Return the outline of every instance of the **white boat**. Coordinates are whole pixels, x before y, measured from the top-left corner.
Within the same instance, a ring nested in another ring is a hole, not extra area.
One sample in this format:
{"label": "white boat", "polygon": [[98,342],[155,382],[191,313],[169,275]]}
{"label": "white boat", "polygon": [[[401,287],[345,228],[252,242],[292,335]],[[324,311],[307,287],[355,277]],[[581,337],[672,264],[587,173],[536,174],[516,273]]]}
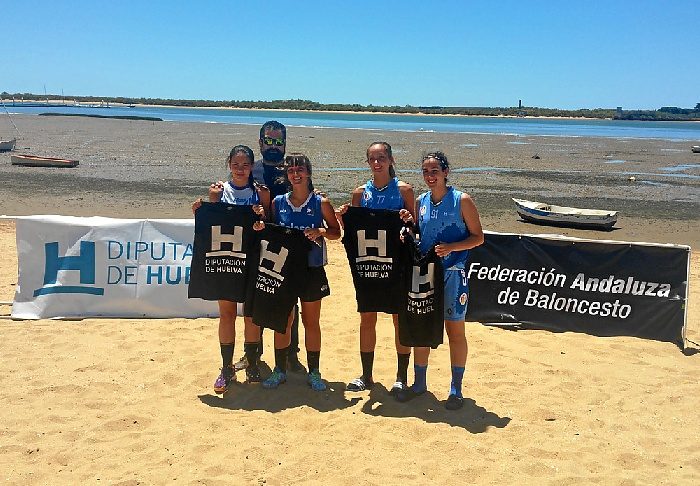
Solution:
{"label": "white boat", "polygon": [[570,226],[584,228],[602,229],[609,230],[614,226],[617,220],[617,211],[600,210],[559,206],[541,202],[512,198],[516,205],[518,214],[524,221],[557,226]]}
{"label": "white boat", "polygon": [[13,139],[5,141],[0,141],[0,152],[3,152],[10,151],[14,150],[16,143],[16,139],[13,138]]}
{"label": "white boat", "polygon": [[76,160],[64,159],[59,158],[25,155],[11,155],[11,165],[34,167],[75,167],[80,163]]}
{"label": "white boat", "polygon": [[694,145],[696,146],[692,146],[691,149],[693,153],[700,153],[700,145]]}

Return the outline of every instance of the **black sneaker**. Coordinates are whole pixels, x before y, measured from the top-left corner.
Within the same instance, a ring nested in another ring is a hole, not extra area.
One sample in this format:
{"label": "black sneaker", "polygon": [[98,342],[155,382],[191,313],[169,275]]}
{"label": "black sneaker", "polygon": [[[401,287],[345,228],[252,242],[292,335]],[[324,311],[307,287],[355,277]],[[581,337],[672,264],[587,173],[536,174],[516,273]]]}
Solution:
{"label": "black sneaker", "polygon": [[301,362],[299,361],[297,353],[289,353],[287,360],[287,369],[292,372],[300,372],[305,370]]}
{"label": "black sneaker", "polygon": [[426,389],[417,391],[412,387],[406,387],[394,395],[395,399],[399,402],[404,403],[410,401],[419,396],[423,394],[427,391]]}
{"label": "black sneaker", "polygon": [[389,394],[393,396],[397,396],[399,394],[404,390],[408,388],[407,384],[399,380],[397,380],[392,386],[389,392]]}
{"label": "black sneaker", "polygon": [[367,390],[371,389],[374,383],[371,379],[367,379],[363,376],[356,378],[347,384],[346,389],[347,391],[358,392]]}
{"label": "black sneaker", "polygon": [[450,394],[445,404],[445,408],[448,410],[457,410],[462,408],[464,404],[464,400],[463,397],[459,397],[454,394]]}
{"label": "black sneaker", "polygon": [[258,383],[262,381],[259,366],[250,366],[245,369],[246,375],[246,381],[249,383]]}

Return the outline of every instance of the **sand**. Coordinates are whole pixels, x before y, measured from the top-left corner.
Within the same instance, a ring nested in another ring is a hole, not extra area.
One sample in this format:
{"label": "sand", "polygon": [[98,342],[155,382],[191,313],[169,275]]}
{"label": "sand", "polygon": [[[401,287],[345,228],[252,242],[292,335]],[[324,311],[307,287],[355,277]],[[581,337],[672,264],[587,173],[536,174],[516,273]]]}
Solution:
{"label": "sand", "polygon": [[[386,316],[379,317],[375,372],[379,384],[370,392],[347,394],[343,385],[359,373],[357,317],[348,267],[340,243],[330,242],[328,273],[333,295],[324,300],[321,320],[323,332],[322,371],[330,386],[326,393],[311,392],[301,374],[290,374],[290,381],[274,392],[256,385],[236,384],[223,400],[211,389],[220,363],[215,319],[90,319],[70,321],[0,321],[3,339],[0,345],[0,479],[9,484],[449,484],[457,481],[484,484],[697,484],[700,479],[699,419],[697,411],[700,328],[700,256],[692,254],[686,353],[673,344],[628,337],[601,338],[582,334],[497,328],[466,322],[470,351],[465,384],[466,407],[457,413],[444,410],[449,384],[449,358],[447,345],[433,353],[428,375],[430,392],[408,404],[398,404],[388,394],[395,369],[391,322]],[[8,155],[0,155],[0,214],[41,213],[146,217],[189,217],[187,203],[213,179],[224,176],[223,157],[232,144],[255,138],[255,127],[192,124],[144,124],[111,120],[65,120],[18,117],[23,133],[37,133],[28,152],[79,158],[82,164],[73,172],[11,168]],[[610,239],[629,239],[698,245],[698,183],[691,179],[669,185],[646,199],[643,192],[603,162],[582,163],[628,142],[593,139],[561,139],[572,153],[580,153],[580,161],[529,159],[529,152],[543,148],[505,144],[497,135],[478,138],[478,154],[467,147],[452,159],[464,167],[528,165],[528,176],[486,172],[455,177],[478,198],[486,229],[530,233],[544,232]],[[619,230],[607,233],[540,227],[518,222],[504,198],[550,194],[572,200],[625,204],[640,214],[621,216]],[[347,130],[290,129],[290,137],[323,168],[360,166],[365,145],[378,134]],[[14,223],[0,220],[0,301],[12,301],[17,278]],[[652,173],[685,160],[680,152],[660,151],[673,142],[639,141],[624,157]],[[407,166],[420,155],[424,139],[434,138],[456,150],[458,135],[396,133],[385,137],[402,150],[396,159]],[[334,200],[341,201],[345,189],[368,175],[349,171],[344,177],[327,177]],[[661,210],[663,201],[686,209],[670,217]],[[264,357],[264,375],[274,360],[268,344]],[[653,161],[665,153],[678,154],[678,160]],[[582,181],[564,177],[583,169]],[[241,352],[242,330],[239,324],[236,356]],[[324,171],[313,174],[322,189]],[[0,314],[9,315],[10,306],[2,304]],[[536,189],[527,184],[539,179]]]}

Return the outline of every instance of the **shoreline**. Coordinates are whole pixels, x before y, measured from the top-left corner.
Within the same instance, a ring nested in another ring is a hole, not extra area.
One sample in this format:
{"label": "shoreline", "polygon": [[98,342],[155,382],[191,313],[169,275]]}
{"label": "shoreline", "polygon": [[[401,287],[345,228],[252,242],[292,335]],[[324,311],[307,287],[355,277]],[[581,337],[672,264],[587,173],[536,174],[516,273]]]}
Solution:
{"label": "shoreline", "polygon": [[[380,138],[392,143],[398,176],[414,187],[416,195],[426,191],[418,165],[424,154],[439,149],[445,152],[451,162],[450,184],[471,194],[478,206],[486,230],[519,233],[551,233],[600,239],[684,244],[700,248],[700,166],[696,154],[678,150],[676,141],[650,139],[628,140],[593,137],[519,136],[331,128],[289,128],[287,150],[308,154],[315,169],[313,182],[337,205],[347,202],[351,191],[368,180],[370,173],[364,169],[366,146]],[[23,135],[13,153],[76,159],[81,163],[73,169],[22,168],[10,165],[10,154],[0,154],[0,214],[19,215],[55,213],[64,215],[154,218],[190,218],[190,202],[205,194],[210,182],[228,177],[224,161],[231,146],[242,142],[257,151],[258,125],[187,122],[155,122],[79,117],[48,117],[21,115],[13,117]],[[618,227],[610,233],[533,225],[519,221],[511,197],[567,206],[620,211]]]}
{"label": "shoreline", "polygon": [[[619,120],[609,117],[563,116],[549,115],[512,115],[502,114],[498,115],[445,113],[407,113],[388,111],[319,110],[310,110],[279,108],[270,108],[252,107],[248,108],[225,106],[216,107],[206,106],[190,106],[155,104],[145,104],[139,103],[127,104],[115,102],[104,106],[81,106],[81,101],[76,105],[65,104],[65,107],[100,108],[118,107],[125,108],[133,107],[150,108],[169,108],[203,110],[264,111],[321,114],[325,113],[338,114],[355,114],[363,116],[370,115],[381,115],[427,117],[479,118],[498,119],[568,120],[601,121],[653,122],[691,122],[700,123],[700,119],[684,120]],[[21,102],[9,100],[0,100],[8,107],[21,106]],[[41,107],[38,101],[26,101],[26,103],[33,103],[33,107]],[[655,111],[653,110],[627,110],[631,111]],[[560,110],[557,108],[541,108],[543,109]],[[492,109],[497,109],[505,107],[495,107]],[[477,107],[463,107],[467,108],[479,108]],[[565,111],[577,111],[575,110],[561,110]]]}

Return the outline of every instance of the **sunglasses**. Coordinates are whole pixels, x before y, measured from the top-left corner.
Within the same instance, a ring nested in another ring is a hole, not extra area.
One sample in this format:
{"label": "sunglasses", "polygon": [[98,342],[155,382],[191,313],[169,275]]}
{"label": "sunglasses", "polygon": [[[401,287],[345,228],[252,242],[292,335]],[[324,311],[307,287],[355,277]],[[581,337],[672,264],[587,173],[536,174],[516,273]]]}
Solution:
{"label": "sunglasses", "polygon": [[281,138],[277,138],[265,137],[263,139],[263,143],[268,146],[281,146],[285,145],[285,139]]}

